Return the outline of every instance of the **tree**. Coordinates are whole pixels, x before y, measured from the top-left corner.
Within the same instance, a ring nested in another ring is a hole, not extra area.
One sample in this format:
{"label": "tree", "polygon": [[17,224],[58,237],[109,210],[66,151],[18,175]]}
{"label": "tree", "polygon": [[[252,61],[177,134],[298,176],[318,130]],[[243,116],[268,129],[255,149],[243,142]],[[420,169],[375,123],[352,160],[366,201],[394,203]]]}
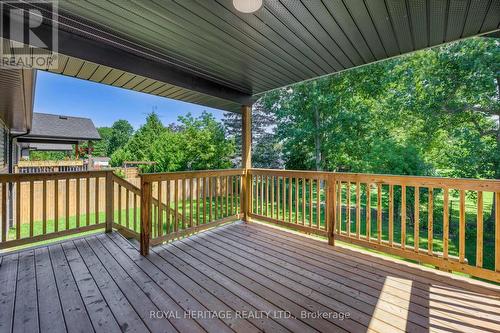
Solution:
{"label": "tree", "polygon": [[158,139],[166,129],[161,122],[158,116],[154,111],[146,117],[146,123],[139,128],[130,138],[126,144],[122,148],[115,151],[111,157],[112,165],[115,166],[119,166],[125,159],[142,161],[145,160],[149,160],[153,146],[154,141]]}
{"label": "tree", "polygon": [[[254,167],[267,168],[282,168],[281,147],[274,134],[274,130],[276,123],[275,115],[264,103],[264,99],[259,99],[254,104],[252,108],[252,164]],[[241,114],[230,112],[226,112],[222,121],[224,126],[224,129],[227,137],[234,139],[235,145],[235,155],[233,159],[235,167],[240,167],[241,163],[242,147],[242,119]]]}
{"label": "tree", "polygon": [[101,140],[95,141],[94,144],[94,148],[93,155],[103,157],[107,156],[111,156],[108,153],[109,141],[112,134],[112,128],[108,127],[100,127],[96,129],[98,130],[100,137],[101,135]]}
{"label": "tree", "polygon": [[127,144],[133,133],[133,128],[131,124],[126,120],[118,120],[113,123],[111,128],[111,132],[108,141],[107,152],[107,156],[111,156],[115,151],[121,148]]}

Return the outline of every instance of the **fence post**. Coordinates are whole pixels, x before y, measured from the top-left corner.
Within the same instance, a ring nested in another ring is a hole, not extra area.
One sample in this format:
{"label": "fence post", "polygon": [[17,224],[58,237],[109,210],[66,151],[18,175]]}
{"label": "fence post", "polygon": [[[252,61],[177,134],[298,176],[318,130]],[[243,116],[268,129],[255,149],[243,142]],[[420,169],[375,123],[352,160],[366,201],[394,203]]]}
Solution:
{"label": "fence post", "polygon": [[[110,232],[112,231],[114,215],[114,188],[113,175],[113,171],[107,171],[105,180],[106,182],[105,188],[106,206],[106,224],[105,231]],[[78,178],[77,181],[81,181]]]}
{"label": "fence post", "polygon": [[326,201],[328,213],[326,214],[327,218],[327,226],[328,244],[334,246],[334,233],[336,222],[336,206],[335,183],[335,177],[333,172],[327,178],[327,192]]}
{"label": "fence post", "polygon": [[145,179],[143,175],[141,175],[141,215],[140,238],[140,251],[141,255],[145,256],[149,254],[150,227],[151,211],[151,205],[152,191],[151,182]]}

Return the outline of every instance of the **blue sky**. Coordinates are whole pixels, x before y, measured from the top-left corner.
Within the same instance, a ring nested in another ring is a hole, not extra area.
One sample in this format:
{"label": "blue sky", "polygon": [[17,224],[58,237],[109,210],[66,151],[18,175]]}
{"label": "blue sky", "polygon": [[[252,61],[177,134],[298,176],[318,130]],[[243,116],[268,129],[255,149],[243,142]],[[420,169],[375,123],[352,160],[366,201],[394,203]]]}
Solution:
{"label": "blue sky", "polygon": [[119,119],[127,119],[136,130],[144,122],[146,114],[151,112],[154,108],[165,125],[176,121],[178,116],[190,113],[196,116],[200,114],[205,110],[212,113],[218,119],[222,119],[223,111],[206,107],[124,89],[50,73],[38,71],[37,76],[34,112],[39,112],[92,118],[96,127],[111,126],[113,122]]}

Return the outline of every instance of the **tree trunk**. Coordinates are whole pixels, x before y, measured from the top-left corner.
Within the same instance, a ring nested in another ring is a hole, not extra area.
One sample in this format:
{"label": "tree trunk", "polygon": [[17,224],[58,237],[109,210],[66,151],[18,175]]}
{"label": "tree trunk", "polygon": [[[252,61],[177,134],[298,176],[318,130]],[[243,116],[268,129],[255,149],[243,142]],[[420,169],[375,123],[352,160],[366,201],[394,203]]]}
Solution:
{"label": "tree trunk", "polygon": [[315,105],[314,108],[314,122],[315,126],[314,127],[315,131],[314,135],[315,145],[315,164],[317,172],[322,170],[321,161],[321,147],[320,126],[320,122],[319,109],[317,105]]}

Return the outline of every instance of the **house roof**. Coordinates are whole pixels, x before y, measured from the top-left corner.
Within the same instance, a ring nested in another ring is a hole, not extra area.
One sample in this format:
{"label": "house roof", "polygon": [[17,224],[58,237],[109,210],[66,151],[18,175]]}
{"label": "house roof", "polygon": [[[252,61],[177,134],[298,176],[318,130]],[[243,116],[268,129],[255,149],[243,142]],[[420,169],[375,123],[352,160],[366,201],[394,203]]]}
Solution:
{"label": "house roof", "polygon": [[[243,104],[249,104],[266,91],[326,75],[448,42],[493,32],[500,28],[500,1],[464,0],[421,1],[393,0],[331,0],[327,1],[295,0],[264,0],[262,8],[251,14],[240,13],[234,8],[232,0],[204,1],[171,1],[167,3],[150,1],[126,2],[88,0],[88,1],[60,1],[58,26],[60,59],[58,68],[49,70],[62,74],[153,94],[233,111]],[[37,30],[37,36],[48,41],[52,36],[51,27],[44,23]],[[22,3],[34,7],[43,12],[49,12],[43,5]]]}
{"label": "house roof", "polygon": [[62,144],[42,143],[27,143],[26,149],[27,148],[31,149],[29,150],[46,151],[72,151],[74,147],[70,144]]}
{"label": "house roof", "polygon": [[78,117],[40,113],[33,113],[32,128],[31,132],[27,135],[22,137],[22,141],[26,141],[39,142],[36,140],[47,141],[58,141],[73,142],[91,140],[100,140],[101,138],[91,119]]}

